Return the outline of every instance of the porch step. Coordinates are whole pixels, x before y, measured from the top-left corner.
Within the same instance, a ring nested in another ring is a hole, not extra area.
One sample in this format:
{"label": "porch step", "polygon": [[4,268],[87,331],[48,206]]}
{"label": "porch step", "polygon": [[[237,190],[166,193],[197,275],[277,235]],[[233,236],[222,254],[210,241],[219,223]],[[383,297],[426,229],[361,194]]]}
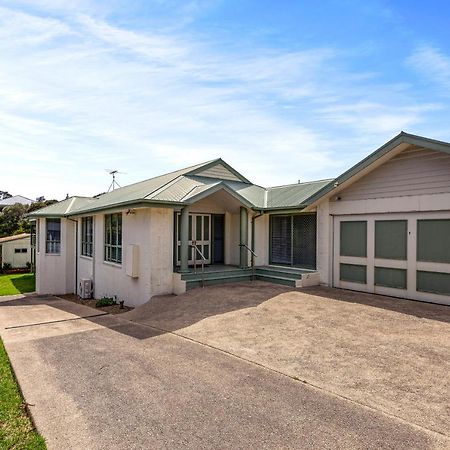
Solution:
{"label": "porch step", "polygon": [[[185,281],[187,290],[199,287],[211,285],[226,283],[233,283],[252,280],[252,268],[242,269],[226,269],[210,270],[204,272],[203,277],[203,284],[201,269],[196,273],[192,273],[182,274],[181,278]],[[298,287],[303,285],[302,281],[311,276],[318,273],[312,270],[291,268],[292,267],[268,266],[256,266],[254,273],[254,279],[292,287]]]}
{"label": "porch step", "polygon": [[[215,270],[211,270],[209,269],[204,272],[203,276],[205,280],[211,280],[223,276],[227,277],[231,277],[247,275],[251,275],[251,269],[241,269],[235,268],[237,269]],[[194,281],[202,278],[201,268],[198,268],[197,273],[192,273],[194,272],[183,274],[181,276],[182,280],[189,281]]]}
{"label": "porch step", "polygon": [[[227,272],[217,273],[213,276],[211,276],[211,273],[205,273],[204,282],[204,286],[208,286],[212,285],[228,283],[234,283],[246,281],[251,281],[252,277],[250,272],[244,271],[240,270],[241,274],[229,275],[227,270]],[[192,277],[188,280],[186,280],[186,290],[188,290],[199,287],[202,287],[202,281],[201,274],[194,274],[197,278],[192,278]],[[183,280],[185,275],[182,276]],[[206,275],[210,275],[207,278]]]}

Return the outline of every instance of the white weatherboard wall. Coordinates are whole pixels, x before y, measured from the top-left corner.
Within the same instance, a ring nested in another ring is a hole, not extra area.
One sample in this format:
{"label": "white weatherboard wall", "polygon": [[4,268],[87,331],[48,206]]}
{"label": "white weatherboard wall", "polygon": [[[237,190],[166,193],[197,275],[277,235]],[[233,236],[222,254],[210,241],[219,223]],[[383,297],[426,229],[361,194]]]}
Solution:
{"label": "white weatherboard wall", "polygon": [[[11,264],[12,268],[26,268],[27,262],[31,262],[31,252],[30,237],[23,237],[25,238],[17,239],[12,241],[4,242],[0,245],[2,252],[2,264],[6,263]],[[26,253],[16,253],[15,250],[18,249],[27,249]]]}
{"label": "white weatherboard wall", "polygon": [[36,264],[36,290],[38,294],[53,294],[57,295],[71,293],[75,293],[75,227],[74,222],[68,219],[61,218],[61,250],[59,254],[46,254],[46,219],[41,218],[37,220],[37,239]]}

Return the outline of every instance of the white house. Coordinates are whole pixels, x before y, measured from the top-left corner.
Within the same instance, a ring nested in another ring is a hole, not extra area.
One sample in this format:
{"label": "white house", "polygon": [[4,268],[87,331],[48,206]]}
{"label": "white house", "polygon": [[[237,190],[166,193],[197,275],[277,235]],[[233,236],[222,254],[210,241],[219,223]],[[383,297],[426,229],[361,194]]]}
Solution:
{"label": "white house", "polygon": [[94,297],[116,295],[130,305],[142,304],[158,293],[178,293],[205,284],[232,282],[254,278],[294,286],[318,284],[450,305],[450,144],[402,132],[359,163],[335,179],[268,188],[257,186],[220,159],[197,165],[124,187],[94,198],[73,197],[29,214],[37,222],[37,291],[42,294],[81,293],[81,280],[91,280]]}
{"label": "white house", "polygon": [[0,238],[0,268],[5,264],[9,264],[12,268],[27,268],[27,263],[31,263],[32,258],[31,251],[30,234],[22,233],[22,234]]}
{"label": "white house", "polygon": [[20,195],[16,195],[6,198],[0,198],[0,211],[5,207],[14,205],[18,203],[27,206],[31,205],[34,201],[32,200]]}

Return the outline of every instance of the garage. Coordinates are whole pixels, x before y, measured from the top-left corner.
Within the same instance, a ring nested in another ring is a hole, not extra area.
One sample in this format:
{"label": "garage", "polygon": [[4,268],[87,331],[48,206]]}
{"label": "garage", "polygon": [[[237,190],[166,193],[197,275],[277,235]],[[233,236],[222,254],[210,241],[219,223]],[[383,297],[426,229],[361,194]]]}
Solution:
{"label": "garage", "polygon": [[317,245],[317,265],[321,284],[351,290],[435,303],[450,305],[450,143],[439,141],[402,132],[397,136],[338,177],[314,195],[305,212],[316,211],[318,236]]}
{"label": "garage", "polygon": [[335,287],[438,303],[450,304],[450,213],[423,213],[382,214],[334,216],[334,251],[333,278]]}

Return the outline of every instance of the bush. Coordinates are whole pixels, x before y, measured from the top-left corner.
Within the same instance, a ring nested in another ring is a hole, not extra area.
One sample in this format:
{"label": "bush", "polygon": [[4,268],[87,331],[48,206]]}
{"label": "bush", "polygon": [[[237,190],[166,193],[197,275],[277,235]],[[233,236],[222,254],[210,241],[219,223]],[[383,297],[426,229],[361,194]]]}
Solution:
{"label": "bush", "polygon": [[5,271],[10,270],[12,269],[12,265],[9,263],[4,263],[3,266],[3,270]]}
{"label": "bush", "polygon": [[31,262],[26,262],[26,267],[30,272],[31,270],[32,266]]}
{"label": "bush", "polygon": [[102,297],[101,299],[97,301],[95,306],[97,307],[101,307],[110,306],[117,304],[117,303],[114,298],[110,297]]}

